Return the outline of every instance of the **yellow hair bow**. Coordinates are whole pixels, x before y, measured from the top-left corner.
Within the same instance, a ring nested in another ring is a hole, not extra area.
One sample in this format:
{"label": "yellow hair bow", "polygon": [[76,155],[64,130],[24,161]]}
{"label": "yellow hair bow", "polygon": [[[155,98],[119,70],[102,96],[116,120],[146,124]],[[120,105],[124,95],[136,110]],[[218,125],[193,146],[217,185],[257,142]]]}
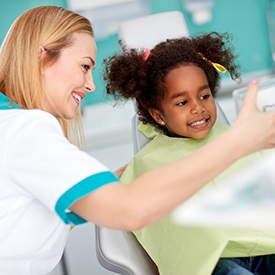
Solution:
{"label": "yellow hair bow", "polygon": [[223,74],[227,72],[227,69],[222,65],[218,63],[213,62],[208,59],[205,57],[200,53],[199,53],[203,60],[204,60],[212,64],[212,65],[218,72],[223,73]]}

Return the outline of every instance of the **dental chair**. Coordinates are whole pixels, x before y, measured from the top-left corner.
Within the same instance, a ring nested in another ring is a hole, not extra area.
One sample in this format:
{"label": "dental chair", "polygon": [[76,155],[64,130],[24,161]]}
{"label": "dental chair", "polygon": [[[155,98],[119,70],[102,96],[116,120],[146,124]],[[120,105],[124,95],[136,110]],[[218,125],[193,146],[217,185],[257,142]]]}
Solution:
{"label": "dental chair", "polygon": [[189,32],[184,18],[182,13],[178,11],[174,11],[170,12],[164,12],[150,15],[130,20],[122,23],[119,28],[118,33],[118,38],[124,42],[128,48],[148,48],[150,49],[160,42],[170,38],[175,38],[185,36],[189,36]]}
{"label": "dental chair", "polygon": [[95,226],[96,250],[97,259],[102,266],[106,269],[115,273],[125,275],[159,275],[158,269],[150,257],[138,241],[133,233],[121,230],[118,230]]}
{"label": "dental chair", "polygon": [[[116,230],[108,229],[103,227],[95,226],[96,236],[96,251],[98,260],[101,265],[108,270],[118,274],[127,275],[158,275],[159,273],[156,266],[150,257],[138,241],[133,233],[121,230]],[[125,46],[131,48],[152,48],[158,43],[169,38],[188,36],[189,34],[183,15],[177,11],[172,11],[155,14],[123,22],[120,26],[118,33],[119,40],[122,40]],[[149,140],[136,128],[139,122],[137,113],[133,118],[132,122],[134,153],[138,152]],[[228,122],[220,107],[217,104],[218,116],[222,121]]]}

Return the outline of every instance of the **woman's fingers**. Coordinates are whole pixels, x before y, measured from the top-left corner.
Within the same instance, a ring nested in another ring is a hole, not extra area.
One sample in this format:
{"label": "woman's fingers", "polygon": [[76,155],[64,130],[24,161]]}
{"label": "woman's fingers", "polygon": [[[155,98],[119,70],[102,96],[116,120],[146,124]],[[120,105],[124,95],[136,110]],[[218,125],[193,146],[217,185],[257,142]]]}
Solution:
{"label": "woman's fingers", "polygon": [[257,109],[259,112],[259,110],[257,107],[257,95],[259,87],[259,81],[257,80],[252,80],[249,84],[247,90],[247,92],[243,100],[243,101],[240,112],[245,111],[247,112],[254,111]]}
{"label": "woman's fingers", "polygon": [[275,143],[275,112],[262,112],[258,109],[257,104],[257,93],[259,88],[258,81],[254,80],[248,86],[247,92],[243,101],[239,114],[235,123],[234,128],[236,125],[239,135],[239,137],[244,140],[250,141],[248,146],[251,146],[251,148],[260,150],[262,149],[274,147]]}

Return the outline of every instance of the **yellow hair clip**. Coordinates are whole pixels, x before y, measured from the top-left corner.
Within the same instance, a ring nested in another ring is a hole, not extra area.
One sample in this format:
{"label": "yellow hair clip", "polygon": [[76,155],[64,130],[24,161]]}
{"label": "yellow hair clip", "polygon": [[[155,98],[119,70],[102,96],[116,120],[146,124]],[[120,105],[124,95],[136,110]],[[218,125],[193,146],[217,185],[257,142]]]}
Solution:
{"label": "yellow hair clip", "polygon": [[209,61],[218,72],[223,73],[223,74],[227,72],[227,69],[222,65],[218,63],[216,63]]}
{"label": "yellow hair clip", "polygon": [[223,73],[223,74],[227,72],[227,69],[222,65],[218,63],[213,62],[206,58],[200,53],[199,53],[203,60],[204,60],[212,64],[212,65],[218,72]]}

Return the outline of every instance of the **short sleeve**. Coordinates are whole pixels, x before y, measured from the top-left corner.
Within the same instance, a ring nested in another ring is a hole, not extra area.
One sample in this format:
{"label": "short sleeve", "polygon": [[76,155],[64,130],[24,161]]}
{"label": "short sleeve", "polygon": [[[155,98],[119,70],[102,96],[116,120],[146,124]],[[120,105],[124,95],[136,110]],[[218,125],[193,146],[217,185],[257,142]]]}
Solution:
{"label": "short sleeve", "polygon": [[27,196],[30,196],[40,201],[50,209],[56,212],[65,223],[71,223],[75,224],[85,222],[67,209],[74,203],[74,202],[106,184],[119,181],[117,177],[105,166],[85,152],[80,150],[66,139],[58,122],[54,117],[47,113],[37,110],[31,111],[23,111],[19,122],[14,126],[8,137],[7,160],[7,168],[10,179],[15,188]]}

